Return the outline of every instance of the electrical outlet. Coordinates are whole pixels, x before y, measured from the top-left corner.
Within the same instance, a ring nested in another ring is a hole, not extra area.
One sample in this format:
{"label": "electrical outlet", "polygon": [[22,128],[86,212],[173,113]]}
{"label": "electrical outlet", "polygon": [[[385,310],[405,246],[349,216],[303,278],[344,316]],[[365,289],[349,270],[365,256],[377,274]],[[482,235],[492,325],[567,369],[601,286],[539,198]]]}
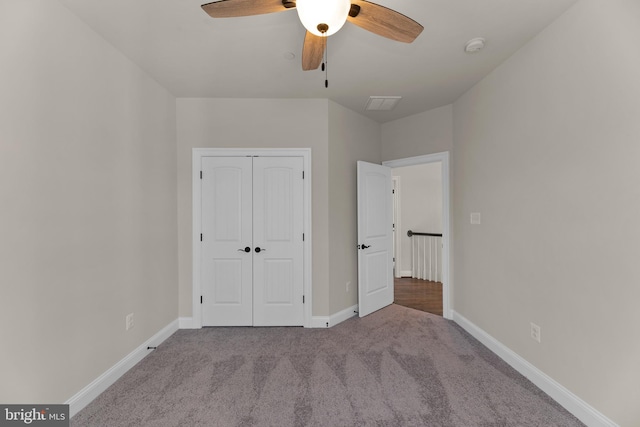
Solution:
{"label": "electrical outlet", "polygon": [[127,331],[131,329],[134,325],[134,313],[131,313],[126,316],[126,321],[125,319],[126,325],[126,329]]}
{"label": "electrical outlet", "polygon": [[541,327],[533,323],[530,323],[531,329],[531,338],[539,343],[541,342]]}
{"label": "electrical outlet", "polygon": [[346,292],[350,292],[351,282],[349,281],[347,282],[346,283]]}

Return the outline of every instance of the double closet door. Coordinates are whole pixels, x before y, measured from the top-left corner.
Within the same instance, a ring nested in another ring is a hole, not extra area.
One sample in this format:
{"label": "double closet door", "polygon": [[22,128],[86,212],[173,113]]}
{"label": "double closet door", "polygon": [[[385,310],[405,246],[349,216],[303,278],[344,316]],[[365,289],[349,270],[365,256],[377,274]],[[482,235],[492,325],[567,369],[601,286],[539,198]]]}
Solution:
{"label": "double closet door", "polygon": [[202,310],[202,326],[301,326],[304,322],[303,297],[303,157],[202,157],[202,258],[201,262]]}

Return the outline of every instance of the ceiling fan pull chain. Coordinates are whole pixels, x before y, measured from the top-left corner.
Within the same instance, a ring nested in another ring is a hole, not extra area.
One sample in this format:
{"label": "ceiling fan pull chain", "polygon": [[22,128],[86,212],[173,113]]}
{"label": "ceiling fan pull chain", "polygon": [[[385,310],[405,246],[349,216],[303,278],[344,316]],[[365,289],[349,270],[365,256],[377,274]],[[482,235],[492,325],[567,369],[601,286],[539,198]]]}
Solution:
{"label": "ceiling fan pull chain", "polygon": [[325,72],[325,88],[328,88],[328,54],[327,49],[328,51],[328,45],[327,36],[325,36],[324,39],[325,46],[324,53],[325,59],[324,57],[323,69]]}

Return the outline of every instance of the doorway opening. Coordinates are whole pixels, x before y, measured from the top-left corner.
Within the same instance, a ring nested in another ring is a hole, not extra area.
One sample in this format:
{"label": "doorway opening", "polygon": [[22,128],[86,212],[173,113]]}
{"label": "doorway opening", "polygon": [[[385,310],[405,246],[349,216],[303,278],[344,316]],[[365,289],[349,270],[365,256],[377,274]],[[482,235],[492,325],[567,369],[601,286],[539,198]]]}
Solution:
{"label": "doorway opening", "polygon": [[436,314],[451,320],[449,271],[450,247],[450,225],[449,152],[383,162],[383,165],[390,167],[394,176],[394,291],[396,303]]}

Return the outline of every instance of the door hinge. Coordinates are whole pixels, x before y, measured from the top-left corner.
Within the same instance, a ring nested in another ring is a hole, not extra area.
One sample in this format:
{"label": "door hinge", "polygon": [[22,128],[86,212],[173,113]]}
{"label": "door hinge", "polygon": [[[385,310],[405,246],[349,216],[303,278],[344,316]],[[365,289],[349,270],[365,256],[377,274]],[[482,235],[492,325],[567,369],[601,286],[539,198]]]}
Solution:
{"label": "door hinge", "polygon": [[203,296],[201,296],[200,301],[201,304],[203,304]]}
{"label": "door hinge", "polygon": [[201,232],[200,237],[201,243],[203,240],[203,235]]}
{"label": "door hinge", "polygon": [[302,301],[303,299],[303,305],[305,302],[305,296],[303,295]]}
{"label": "door hinge", "polygon": [[305,235],[303,232],[302,239],[304,242],[305,240]]}
{"label": "door hinge", "polygon": [[200,179],[203,179],[203,173],[204,172],[200,171]]}
{"label": "door hinge", "polygon": [[395,189],[392,189],[392,194],[395,194]]}
{"label": "door hinge", "polygon": [[302,179],[305,179],[305,173],[306,172],[302,171]]}

